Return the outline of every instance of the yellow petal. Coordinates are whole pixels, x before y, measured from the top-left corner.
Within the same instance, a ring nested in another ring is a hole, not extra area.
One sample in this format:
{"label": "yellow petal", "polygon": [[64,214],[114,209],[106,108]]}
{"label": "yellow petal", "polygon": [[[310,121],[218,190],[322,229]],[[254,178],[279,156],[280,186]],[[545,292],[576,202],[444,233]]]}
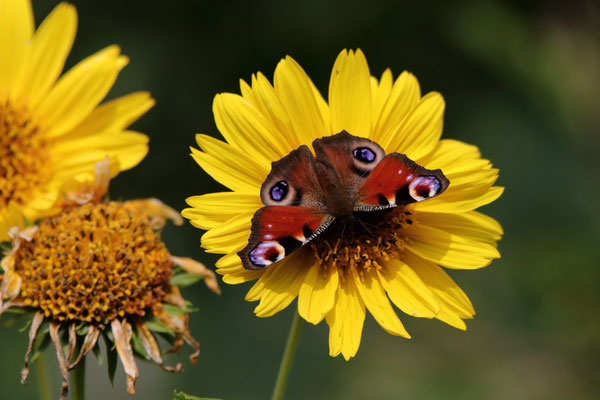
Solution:
{"label": "yellow petal", "polygon": [[106,95],[113,84],[120,70],[127,64],[128,60],[126,56],[119,56],[119,46],[111,46],[83,60],[65,74],[56,84],[40,103],[40,114],[44,116],[44,122],[48,127],[48,131],[44,133],[50,137],[54,137],[66,133],[86,118]]}
{"label": "yellow petal", "polygon": [[254,105],[250,104],[241,96],[229,93],[225,93],[216,96],[213,103],[213,110],[216,124],[219,130],[228,143],[260,162],[266,165],[285,156],[292,150],[279,131],[271,122],[262,115]]}
{"label": "yellow petal", "polygon": [[247,244],[250,233],[252,214],[242,214],[232,218],[228,221],[206,232],[202,237],[201,243],[208,253],[231,253],[239,251]]}
{"label": "yellow petal", "polygon": [[437,145],[433,151],[426,156],[417,160],[419,163],[429,169],[441,169],[445,173],[453,172],[449,169],[456,169],[458,166],[458,171],[463,171],[461,164],[467,164],[472,161],[481,159],[481,155],[477,146],[471,145],[460,141],[449,139],[442,139]]}
{"label": "yellow petal", "polygon": [[287,110],[293,132],[296,137],[300,139],[300,143],[310,143],[316,138],[331,134],[329,123],[324,112],[324,101],[312,82],[297,62],[289,56],[279,62],[276,68],[274,76],[274,85],[275,91],[283,107]]}
{"label": "yellow petal", "polygon": [[129,131],[113,134],[98,135],[78,137],[66,140],[58,140],[52,150],[53,156],[56,160],[55,163],[57,169],[61,169],[61,164],[70,165],[70,157],[75,154],[79,159],[86,150],[96,154],[100,154],[101,159],[89,158],[91,170],[94,164],[107,156],[118,160],[120,169],[125,170],[137,165],[147,153],[147,148],[148,138],[145,134]]}
{"label": "yellow petal", "polygon": [[440,312],[435,317],[459,329],[467,329],[461,318],[472,318],[475,312],[471,303],[466,295],[441,267],[431,262],[423,259],[408,252],[404,252],[402,256],[404,260],[418,275],[440,302],[441,307]]}
{"label": "yellow petal", "polygon": [[66,59],[71,49],[77,28],[77,14],[75,8],[67,3],[61,3],[47,16],[34,34],[25,67],[18,90],[21,95],[27,99],[30,106],[35,107],[43,99],[62,71]]}
{"label": "yellow petal", "polygon": [[[387,102],[390,93],[392,89],[392,74],[390,69],[386,69],[382,75],[379,81],[373,76],[371,78],[371,87],[372,109],[372,121],[374,128],[377,124],[383,109]],[[376,129],[374,129],[370,136],[372,140],[376,141],[375,136]]]}
{"label": "yellow petal", "polygon": [[382,328],[387,332],[393,335],[409,338],[411,337],[405,329],[397,315],[393,309],[389,301],[383,286],[376,271],[374,270],[364,271],[360,274],[353,268],[352,274],[361,297],[367,308]]}
{"label": "yellow petal", "polygon": [[[402,123],[421,100],[421,95],[419,83],[412,73],[404,71],[396,80],[389,90],[387,96],[383,93],[378,93],[377,109],[374,111],[374,115],[379,115],[374,122],[374,127],[372,136],[373,140],[382,145],[387,152],[398,152],[397,145],[400,139],[398,130],[402,127]],[[390,86],[392,77],[390,72],[389,76]],[[382,85],[384,82],[385,72],[382,78]]]}
{"label": "yellow petal", "polygon": [[207,230],[225,222],[237,215],[242,214],[253,214],[260,208],[264,206],[260,200],[259,196],[255,194],[236,192],[218,192],[197,196],[193,196],[186,199],[187,204],[193,207],[182,210],[183,217],[194,221],[195,225]]}
{"label": "yellow petal", "polygon": [[433,318],[440,312],[440,305],[437,299],[415,272],[412,268],[402,261],[397,259],[391,259],[380,263],[385,267],[378,271],[383,287],[394,304],[404,312],[410,315],[418,317]]}
{"label": "yellow petal", "polygon": [[101,135],[120,132],[126,128],[152,107],[155,103],[148,92],[136,92],[118,98],[105,103],[95,109],[88,116],[69,132],[59,139],[64,140],[71,139],[77,137],[87,137],[93,135]]}
{"label": "yellow petal", "polygon": [[438,92],[431,92],[424,96],[416,107],[402,122],[399,128],[391,138],[388,144],[383,146],[388,152],[393,151],[407,155],[411,159],[419,159],[434,150],[439,141],[443,127],[443,116],[445,105],[443,97]]}
{"label": "yellow petal", "polygon": [[504,190],[502,187],[490,187],[485,184],[479,187],[463,188],[459,186],[452,187],[452,183],[447,190],[439,196],[422,202],[415,203],[412,207],[415,210],[426,212],[449,213],[460,213],[470,211],[482,206],[490,203],[500,197]]}
{"label": "yellow petal", "polygon": [[10,202],[6,210],[3,210],[2,214],[0,214],[0,242],[7,241],[12,241],[8,234],[9,230],[13,227],[24,227],[24,219],[22,210],[14,203]]}
{"label": "yellow petal", "polygon": [[318,262],[309,268],[305,278],[300,287],[298,301],[298,312],[305,320],[316,325],[321,321],[334,305],[339,279],[337,267],[327,269]]}
{"label": "yellow petal", "polygon": [[335,304],[331,310],[326,316],[326,321],[330,328],[329,337],[329,342],[330,356],[336,356],[341,353],[346,360],[348,360],[356,355],[360,344],[365,316],[365,305],[359,293],[353,278],[348,272],[340,281],[340,285],[337,292]]}
{"label": "yellow petal", "polygon": [[331,76],[329,90],[329,103],[331,119],[331,130],[333,134],[345,130],[354,136],[370,137],[372,128],[371,123],[371,91],[370,74],[367,62],[362,52],[359,48],[356,52],[343,50],[338,56],[334,65]]}
{"label": "yellow petal", "polygon": [[405,245],[407,249],[423,258],[449,268],[466,269],[474,269],[483,267],[489,265],[492,259],[501,257],[497,250],[493,245],[468,239],[461,236],[423,225],[418,224],[413,224],[410,229],[406,229],[406,236]]}
{"label": "yellow petal", "polygon": [[256,284],[257,289],[252,288],[248,293],[246,300],[253,299],[260,295],[260,302],[253,312],[259,317],[268,317],[273,315],[287,307],[298,295],[300,287],[310,267],[314,262],[314,258],[310,252],[298,250],[290,256],[268,268]]}
{"label": "yellow petal", "polygon": [[503,232],[502,228],[498,222],[492,218],[480,213],[473,211],[459,214],[449,213],[437,213],[419,212],[418,219],[420,224],[426,225],[452,233],[472,240],[495,244],[502,236]]}
{"label": "yellow petal", "polygon": [[196,140],[203,151],[191,148],[193,158],[204,170],[220,183],[234,191],[251,192],[259,193],[260,188],[270,170],[269,165],[259,163],[243,152],[226,143],[220,141],[205,135],[196,135]]}
{"label": "yellow petal", "polygon": [[29,0],[4,0],[0,2],[0,57],[2,60],[0,63],[0,95],[4,90],[13,91],[15,83],[19,80],[24,68],[23,64],[26,58],[27,50],[27,45],[33,32],[33,16],[31,8],[31,4]]}
{"label": "yellow petal", "polygon": [[240,257],[235,253],[231,253],[220,258],[215,265],[217,269],[216,272],[224,276],[223,281],[229,284],[237,284],[253,280],[260,278],[265,271],[263,270],[246,270],[243,266]]}

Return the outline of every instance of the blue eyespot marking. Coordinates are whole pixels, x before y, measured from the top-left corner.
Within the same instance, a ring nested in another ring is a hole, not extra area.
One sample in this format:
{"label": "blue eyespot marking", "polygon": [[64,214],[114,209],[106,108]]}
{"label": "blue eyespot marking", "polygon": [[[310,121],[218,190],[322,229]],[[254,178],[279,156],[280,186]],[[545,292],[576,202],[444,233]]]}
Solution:
{"label": "blue eyespot marking", "polygon": [[287,196],[289,189],[288,185],[286,181],[280,181],[274,185],[271,189],[270,192],[270,196],[272,200],[277,201],[281,201]]}
{"label": "blue eyespot marking", "polygon": [[370,149],[366,147],[359,147],[353,150],[353,156],[358,160],[365,163],[370,163],[374,162],[376,158],[376,154]]}

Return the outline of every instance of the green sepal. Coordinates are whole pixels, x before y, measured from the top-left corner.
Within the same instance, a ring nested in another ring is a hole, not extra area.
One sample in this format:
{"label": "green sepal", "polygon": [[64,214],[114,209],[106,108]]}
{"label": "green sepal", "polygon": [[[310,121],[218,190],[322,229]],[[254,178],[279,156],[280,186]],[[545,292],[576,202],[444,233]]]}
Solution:
{"label": "green sepal", "polygon": [[153,317],[148,318],[144,323],[148,328],[151,332],[161,333],[165,334],[169,336],[173,339],[176,337],[176,334],[168,327],[163,323],[157,319],[158,318],[151,316]]}
{"label": "green sepal", "polygon": [[106,333],[104,336],[106,349],[106,353],[108,373],[109,381],[114,388],[114,378],[116,371],[117,367],[118,355],[116,350],[114,344],[112,344],[110,339],[108,339],[108,335]]}
{"label": "green sepal", "polygon": [[181,287],[185,287],[190,286],[204,279],[204,276],[199,275],[195,274],[191,274],[186,272],[176,273],[170,280],[170,283],[175,286]]}
{"label": "green sepal", "polygon": [[144,347],[140,338],[137,332],[133,332],[131,342],[133,351],[139,356],[145,359],[148,359],[148,357]]}
{"label": "green sepal", "polygon": [[180,315],[187,314],[193,312],[198,311],[198,308],[194,308],[194,307],[183,309],[174,305],[170,304],[163,304],[162,308],[169,314],[172,315]]}

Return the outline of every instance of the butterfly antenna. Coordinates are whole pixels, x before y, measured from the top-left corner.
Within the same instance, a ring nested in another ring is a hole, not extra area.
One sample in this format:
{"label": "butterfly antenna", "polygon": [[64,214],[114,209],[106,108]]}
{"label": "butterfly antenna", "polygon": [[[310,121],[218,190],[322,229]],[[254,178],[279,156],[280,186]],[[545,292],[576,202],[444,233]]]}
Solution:
{"label": "butterfly antenna", "polygon": [[369,229],[367,225],[372,225],[370,226],[376,228],[376,226],[371,224],[369,224],[363,221],[359,220],[359,222],[369,235],[375,238],[377,238],[377,235],[376,235]]}

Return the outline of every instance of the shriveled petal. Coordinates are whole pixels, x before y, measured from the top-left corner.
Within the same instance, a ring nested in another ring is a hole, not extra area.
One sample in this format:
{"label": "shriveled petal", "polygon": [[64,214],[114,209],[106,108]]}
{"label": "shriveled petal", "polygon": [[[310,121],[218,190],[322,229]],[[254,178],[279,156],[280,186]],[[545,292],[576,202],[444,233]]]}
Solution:
{"label": "shriveled petal", "polygon": [[120,50],[118,46],[111,46],[83,60],[65,74],[39,104],[39,113],[44,116],[44,120],[49,128],[45,135],[53,137],[66,133],[80,123],[98,104],[106,95],[116,79],[119,72],[128,62],[128,58],[124,56],[119,56]]}
{"label": "shriveled petal", "polygon": [[315,325],[322,321],[325,316],[331,309],[334,305],[339,282],[338,267],[326,268],[318,261],[310,267],[299,289],[298,302],[298,312],[305,320]]}
{"label": "shriveled petal", "polygon": [[262,276],[248,292],[245,299],[248,301],[255,301],[260,299],[260,304],[253,310],[258,317],[267,317],[273,315],[287,307],[298,295],[300,287],[310,267],[314,263],[314,259],[310,253],[304,249],[299,249],[290,256],[268,268]]}
{"label": "shriveled petal", "polygon": [[380,85],[378,89],[377,100],[374,106],[374,126],[372,135],[372,139],[384,147],[387,152],[391,152],[398,151],[397,144],[401,138],[397,136],[403,122],[411,112],[419,103],[421,99],[421,93],[419,84],[414,75],[406,71],[401,74],[391,86],[392,76],[388,69],[382,77]]}
{"label": "shriveled petal", "polygon": [[3,60],[0,63],[0,92],[13,89],[14,84],[19,80],[23,70],[23,64],[26,58],[27,50],[27,44],[30,39],[33,32],[33,15],[30,1],[14,0],[5,0],[0,2],[0,56]]}
{"label": "shriveled petal", "polygon": [[135,319],[135,324],[137,333],[140,338],[145,351],[146,351],[147,359],[151,359],[158,364],[162,364],[163,361],[161,355],[159,347],[154,337],[148,328],[141,319]]}
{"label": "shriveled petal", "polygon": [[435,317],[459,329],[467,329],[462,319],[466,318],[468,319],[472,318],[475,312],[471,303],[467,296],[449,276],[444,270],[434,263],[423,259],[408,252],[402,254],[403,260],[414,270],[439,301],[441,306],[440,311]]}
{"label": "shriveled petal", "polygon": [[215,293],[220,295],[221,293],[215,273],[209,269],[203,264],[190,258],[186,257],[179,257],[171,256],[170,259],[176,264],[183,268],[186,272],[197,275],[202,276],[207,287]]}
{"label": "shriveled petal", "polygon": [[331,134],[328,117],[328,115],[323,111],[327,109],[324,101],[312,82],[305,72],[295,60],[288,56],[279,62],[276,68],[274,76],[274,85],[275,91],[283,107],[287,110],[291,126],[296,137],[300,139],[299,142],[304,144],[311,143],[314,139]]}
{"label": "shriveled petal", "polygon": [[62,71],[66,59],[71,49],[74,40],[77,27],[77,14],[73,5],[66,3],[61,3],[47,16],[38,28],[32,39],[26,64],[16,92],[28,100],[29,106],[34,107],[43,99]]}
{"label": "shriveled petal", "polygon": [[[0,297],[4,298],[13,299],[19,294],[22,283],[22,279],[18,273],[17,273],[13,267],[4,272],[2,281],[0,285]],[[6,257],[11,257],[10,255]]]}
{"label": "shriveled petal", "polygon": [[54,346],[57,355],[57,359],[59,364],[59,368],[62,376],[62,381],[61,400],[65,400],[68,393],[68,367],[64,355],[61,342],[60,343],[59,331],[61,324],[57,322],[51,322],[49,331],[51,340]]}
{"label": "shriveled petal", "polygon": [[135,381],[137,380],[139,373],[137,365],[135,361],[131,346],[132,330],[131,325],[125,321],[122,322],[116,318],[111,321],[111,329],[114,337],[116,349],[127,376],[127,390],[129,394],[135,394]]}
{"label": "shriveled petal", "polygon": [[352,274],[361,297],[367,308],[381,327],[387,332],[393,335],[409,338],[411,337],[405,329],[397,315],[393,309],[389,301],[383,286],[377,273],[374,269],[362,271],[360,273],[353,269]]}
{"label": "shriveled petal", "polygon": [[394,304],[404,312],[410,315],[418,317],[433,318],[439,313],[440,309],[439,301],[411,267],[402,261],[397,259],[390,259],[379,263],[383,265],[383,269],[378,271],[383,287]]}
{"label": "shriveled petal", "polygon": [[387,152],[393,151],[407,155],[411,159],[418,159],[425,156],[429,153],[434,150],[439,141],[443,127],[443,116],[445,105],[443,97],[438,92],[430,92],[421,99],[419,103],[409,115],[403,120],[398,129],[394,134],[389,136],[389,142],[383,145]]}
{"label": "shriveled petal", "polygon": [[68,369],[71,370],[77,367],[83,358],[93,349],[97,342],[100,333],[100,329],[93,325],[88,325],[88,331],[85,337],[82,345],[76,360],[68,366]]}
{"label": "shriveled petal", "polygon": [[340,285],[336,297],[335,305],[326,316],[326,321],[330,328],[329,337],[329,351],[330,356],[336,356],[341,353],[346,360],[348,360],[356,355],[360,344],[365,316],[365,305],[359,293],[351,273],[347,273],[340,281]]}
{"label": "shriveled petal", "polygon": [[70,364],[76,348],[77,340],[76,328],[75,323],[71,323],[68,327],[68,339],[67,356],[65,361],[67,365],[67,369]]}
{"label": "shriveled petal", "polygon": [[331,119],[331,133],[337,133],[345,130],[354,136],[370,137],[372,128],[371,93],[370,73],[367,62],[362,52],[359,48],[356,52],[343,50],[338,56],[332,70],[329,89],[329,104]]}
{"label": "shriveled petal", "polygon": [[187,204],[193,207],[182,210],[183,217],[192,220],[196,226],[200,227],[207,230],[215,227],[242,213],[248,215],[252,215],[260,208],[264,206],[261,201],[258,193],[224,192],[212,193],[199,196],[193,196],[186,199]]}
{"label": "shriveled petal", "polygon": [[500,254],[494,246],[488,243],[479,242],[460,236],[434,228],[428,226],[413,224],[410,229],[406,230],[407,239],[405,241],[405,245],[407,249],[423,258],[449,268],[466,269],[474,269],[483,267],[489,265],[492,259],[499,258]]}
{"label": "shriveled petal", "polygon": [[40,326],[43,321],[44,317],[43,312],[39,311],[34,314],[28,335],[28,347],[25,356],[25,362],[24,366],[21,371],[21,384],[25,384],[29,373],[29,360],[32,349],[33,343],[35,339]]}
{"label": "shriveled petal", "polygon": [[217,181],[232,190],[244,192],[255,192],[258,194],[259,189],[270,170],[270,165],[267,163],[260,163],[256,161],[247,154],[239,150],[228,144],[207,136],[198,134],[196,137],[197,142],[203,151],[199,151],[195,148],[191,148],[193,158],[201,167]]}
{"label": "shriveled petal", "polygon": [[128,209],[138,210],[150,217],[153,229],[158,230],[162,229],[164,227],[166,220],[169,220],[176,225],[183,225],[183,220],[180,214],[175,210],[156,198],[150,198],[148,199],[144,199],[132,200],[124,202],[123,206]]}

